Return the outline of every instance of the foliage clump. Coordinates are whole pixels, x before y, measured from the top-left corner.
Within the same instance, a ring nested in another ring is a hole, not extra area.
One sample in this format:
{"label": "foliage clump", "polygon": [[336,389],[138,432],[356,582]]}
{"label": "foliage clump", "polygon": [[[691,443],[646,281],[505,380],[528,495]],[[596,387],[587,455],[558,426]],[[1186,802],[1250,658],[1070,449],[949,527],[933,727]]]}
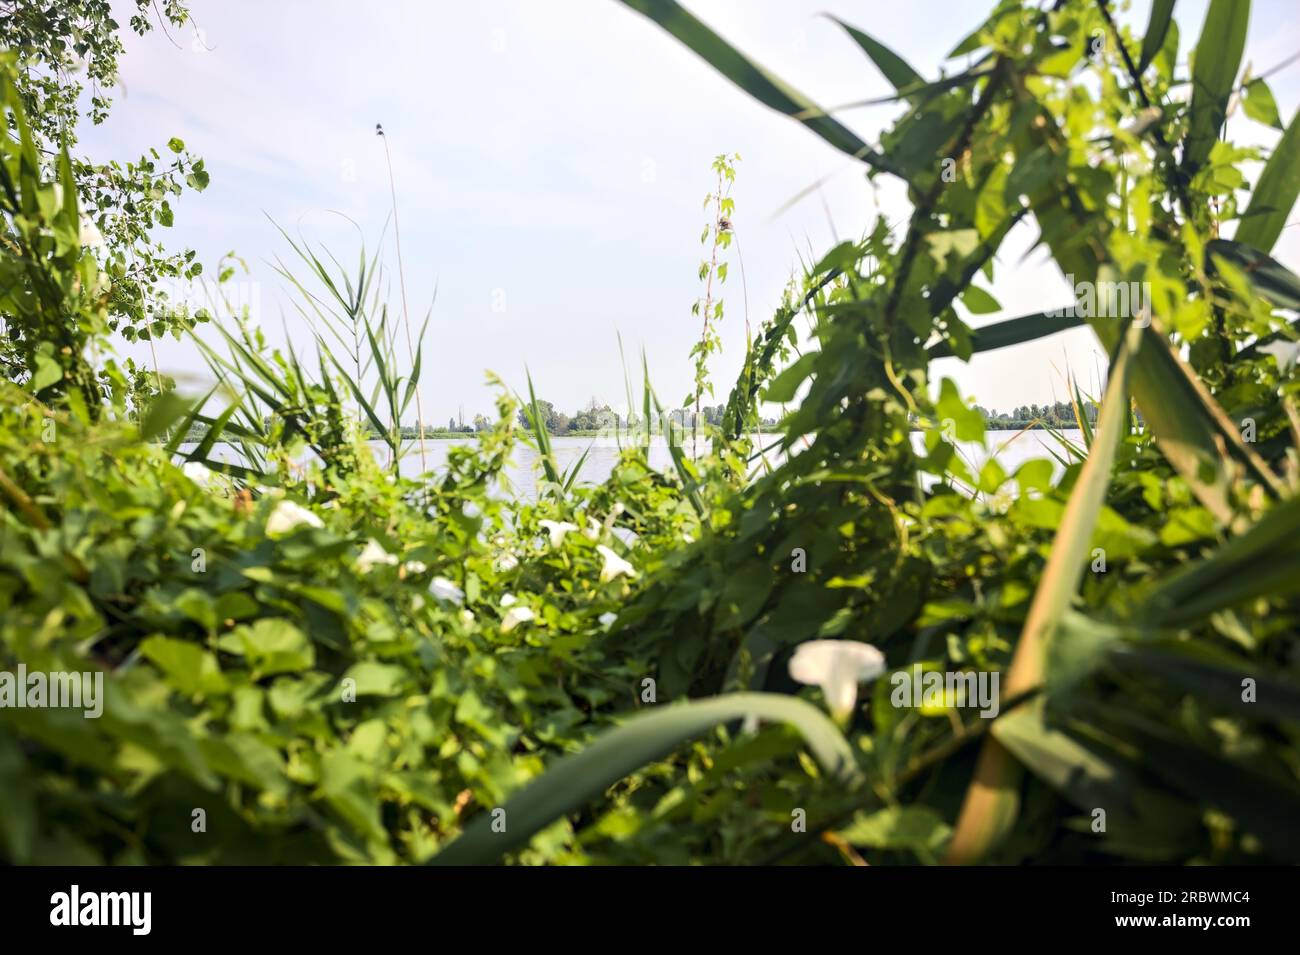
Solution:
{"label": "foliage clump", "polygon": [[[1176,99],[1176,25],[1155,22],[1141,42],[1115,23],[1107,3],[1064,2],[1046,10],[1006,0],[953,54],[970,60],[963,71],[931,84],[864,32],[848,32],[893,83],[903,113],[874,149],[787,86],[776,84],[674,3],[628,0],[765,102],[909,189],[915,210],[904,228],[879,221],[816,261],[757,332],[704,453],[673,446],[673,468],[653,469],[647,443],[629,441],[607,482],[585,486],[555,462],[544,403],[503,397],[474,444],[450,449],[446,469],[416,481],[400,475],[401,421],[420,370],[399,370],[385,311],[366,306],[366,256],[355,282],[338,280],[309,252],[308,271],[331,287],[362,354],[275,352],[251,329],[224,330],[225,353],[203,346],[220,383],[209,396],[139,395],[106,353],[113,282],[81,240],[79,194],[66,153],[50,168],[39,160],[10,71],[2,85],[11,128],[0,140],[2,314],[23,326],[0,403],[0,667],[105,673],[103,714],[0,706],[0,858],[18,862],[579,862],[1296,861],[1300,784],[1296,574],[1300,561],[1294,314],[1300,279],[1268,255],[1299,189],[1293,120],[1251,192],[1236,166],[1253,153],[1219,139],[1250,4],[1212,0],[1195,61],[1192,100]],[[1080,439],[1008,473],[994,455],[975,469],[961,450],[985,442],[985,418],[931,362],[1029,340],[1086,322],[1111,356],[1109,382],[1093,408],[1072,388]],[[1064,273],[1085,284],[1140,283],[1150,306],[1116,315],[1044,313],[973,328],[966,319],[998,308],[989,290],[1003,239],[1029,222]],[[872,643],[884,656],[851,707],[794,681],[789,659],[813,640]],[[899,704],[900,683],[930,672],[998,676],[1003,693],[985,715],[946,696]],[[532,441],[544,473],[536,500],[506,499],[497,489],[513,446]],[[788,407],[774,463],[754,437],[763,401]],[[663,418],[646,376],[640,419]],[[218,440],[242,451],[237,463],[212,454]],[[367,434],[383,435],[387,461],[369,452]]]}

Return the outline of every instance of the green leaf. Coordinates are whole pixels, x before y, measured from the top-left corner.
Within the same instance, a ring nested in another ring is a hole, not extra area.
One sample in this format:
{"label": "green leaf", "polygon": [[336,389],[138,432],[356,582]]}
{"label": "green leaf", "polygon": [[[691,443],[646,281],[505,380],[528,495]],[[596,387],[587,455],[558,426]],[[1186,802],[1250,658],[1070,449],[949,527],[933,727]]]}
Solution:
{"label": "green leaf", "polygon": [[996,721],[991,728],[995,738],[1012,753],[1022,765],[1068,798],[1080,809],[1099,807],[1121,807],[1132,803],[1131,793],[1135,782],[1130,771],[1083,746],[1069,735],[1046,724],[1044,702],[1040,699],[1019,708]]}
{"label": "green leaf", "polygon": [[1242,106],[1245,113],[1250,118],[1279,130],[1284,128],[1280,120],[1275,100],[1267,84],[1261,78],[1249,81],[1242,92]]}
{"label": "green leaf", "polygon": [[1097,713],[1090,720],[1101,725],[1110,724],[1125,749],[1140,754],[1142,769],[1163,778],[1181,796],[1201,806],[1213,807],[1234,817],[1240,828],[1255,835],[1268,849],[1270,855],[1300,860],[1300,830],[1295,825],[1295,808],[1300,798],[1294,779],[1282,779],[1277,774],[1261,771],[1254,766],[1209,753],[1173,736],[1168,727],[1156,724],[1117,708],[1102,713],[1100,707],[1089,707]]}
{"label": "green leaf", "polygon": [[79,212],[78,207],[78,191],[68,151],[66,145],[60,149],[58,167],[59,179],[63,189],[62,211],[69,226],[76,229],[78,244],[80,240]]}
{"label": "green leaf", "polygon": [[344,673],[343,678],[355,680],[355,692],[358,697],[367,696],[395,696],[401,691],[408,671],[400,666],[369,661],[360,661]]}
{"label": "green leaf", "polygon": [[1008,478],[1004,469],[995,457],[990,457],[981,467],[978,478],[978,490],[986,494],[994,494]]}
{"label": "green leaf", "polygon": [[924,236],[929,252],[941,269],[948,269],[950,264],[959,264],[970,257],[980,245],[980,233],[974,229],[957,229],[930,233]]}
{"label": "green leaf", "polygon": [[140,653],[161,669],[169,683],[182,693],[190,696],[220,694],[228,689],[227,681],[222,674],[215,656],[198,645],[182,640],[158,636],[147,639],[140,644]]}
{"label": "green leaf", "polygon": [[1108,661],[1110,651],[1126,633],[1122,627],[1107,624],[1073,610],[1067,610],[1058,623],[1055,638],[1047,644],[1045,665],[1047,693],[1054,699],[1068,695],[1086,678],[1099,669]]}
{"label": "green leaf", "polygon": [[284,798],[290,790],[290,784],[285,774],[284,762],[278,751],[251,734],[235,732],[224,736],[208,736],[200,739],[199,744],[205,758],[210,766],[223,775]]}
{"label": "green leaf", "polygon": [[1227,108],[1244,49],[1250,11],[1250,0],[1211,0],[1195,51],[1192,78],[1193,84],[1188,132],[1184,144],[1182,163],[1185,174],[1194,174],[1207,159],[1225,120]]}
{"label": "green leaf", "polygon": [[[1224,443],[1270,491],[1277,492],[1278,482],[1251,447],[1243,442],[1239,429],[1165,338],[1148,327],[1145,331],[1143,349],[1135,362],[1133,391],[1148,426],[1154,433],[1163,454],[1189,484],[1197,496],[1221,524],[1231,525],[1235,519],[1230,490],[1232,475],[1221,449]],[[1102,327],[1109,319],[1093,320],[1091,324],[1105,343]]]}
{"label": "green leaf", "polygon": [[846,827],[836,834],[854,846],[880,849],[903,850],[932,853],[940,851],[951,834],[951,829],[936,811],[925,805],[888,807],[871,813],[861,813]]}
{"label": "green leaf", "polygon": [[1154,0],[1143,41],[1138,69],[1141,74],[1153,60],[1163,45],[1172,17],[1175,0]]}
{"label": "green leaf", "polygon": [[[1054,313],[1038,313],[1005,320],[972,331],[972,352],[976,353],[993,350],[1030,341],[1034,341],[1084,324],[1084,319],[1072,314],[1063,314],[1066,310],[1062,309]],[[949,357],[953,354],[951,342],[941,341],[929,347],[928,353],[931,358]]]}
{"label": "green leaf", "polygon": [[191,408],[191,402],[174,391],[168,391],[158,395],[149,407],[140,427],[140,432],[142,439],[149,441],[164,434],[173,424],[185,417]]}
{"label": "green leaf", "polygon": [[819,352],[813,351],[804,354],[774,378],[763,395],[763,400],[774,403],[786,403],[793,400],[800,385],[812,371],[819,356]]}
{"label": "green leaf", "polygon": [[0,814],[0,844],[11,861],[20,865],[29,863],[39,825],[39,814],[37,794],[38,776],[32,771],[19,739],[8,733],[0,733],[0,791],[5,792],[5,811]]}
{"label": "green leaf", "polygon": [[1233,240],[1215,239],[1206,244],[1207,265],[1213,274],[1215,270],[1214,257],[1219,256],[1243,272],[1254,291],[1271,304],[1294,311],[1300,310],[1300,277],[1258,249]]}
{"label": "green leaf", "polygon": [[1049,710],[1042,700],[1036,700],[998,720],[993,727],[994,736],[1025,767],[1089,817],[1097,808],[1105,808],[1106,827],[1101,846],[1152,860],[1171,857],[1170,848],[1192,837],[1201,824],[1196,811],[1182,800],[1144,782],[1140,768],[1122,754],[1092,741],[1096,728],[1076,720],[1053,723],[1048,717]]}
{"label": "green leaf", "polygon": [[387,843],[387,834],[380,820],[380,808],[372,778],[372,772],[366,764],[345,750],[336,748],[326,753],[321,760],[320,794],[334,812],[353,830],[368,839],[380,844]]}
{"label": "green leaf", "polygon": [[1300,191],[1300,111],[1297,111],[1266,163],[1254,189],[1248,206],[1235,233],[1235,240],[1267,253],[1277,241]]}
{"label": "green leaf", "polygon": [[[1271,719],[1300,724],[1300,687],[1282,678],[1263,671],[1257,666],[1230,667],[1208,660],[1200,660],[1177,648],[1130,647],[1120,648],[1111,654],[1111,662],[1121,669],[1154,676],[1193,694],[1200,700],[1207,700],[1233,715],[1253,719]],[[1243,699],[1246,680],[1254,684],[1254,698],[1248,701]]]}
{"label": "green leaf", "polygon": [[259,676],[310,669],[315,661],[314,649],[300,629],[289,621],[279,618],[264,618],[250,625],[241,625],[222,637],[218,644],[224,651],[244,655]]}
{"label": "green leaf", "polygon": [[473,820],[459,837],[435,856],[431,863],[445,865],[484,864],[498,860],[508,852],[526,845],[531,837],[553,821],[599,797],[608,786],[638,768],[671,754],[678,746],[717,725],[752,716],[771,722],[789,723],[799,731],[818,762],[845,784],[857,784],[859,777],[849,745],[831,721],[809,703],[793,697],[761,693],[739,693],[664,707],[635,717],[603,735],[583,751],[563,759],[503,804],[505,832],[493,832],[493,814],[485,813]]}
{"label": "green leaf", "polygon": [[35,357],[37,367],[28,386],[35,395],[62,380],[63,376],[63,368],[45,353],[38,353]]}
{"label": "green leaf", "polygon": [[[1032,489],[1045,492],[1051,488],[1053,473],[1053,466],[1051,461],[1041,458],[1025,461],[1016,471],[1014,476],[1022,492]],[[1029,498],[1022,493],[1023,500]]]}
{"label": "green leaf", "polygon": [[961,295],[962,302],[971,313],[978,315],[994,313],[1001,310],[1001,306],[996,299],[989,292],[973,285],[969,285]]}
{"label": "green leaf", "polygon": [[1142,625],[1156,627],[1173,627],[1208,617],[1210,613],[1261,596],[1281,597],[1300,591],[1300,498],[1293,498],[1270,509],[1248,530],[1215,549],[1210,556],[1179,571],[1156,586],[1145,598],[1135,619]]}
{"label": "green leaf", "polygon": [[896,90],[906,94],[908,87],[922,87],[926,85],[924,78],[899,56],[864,32],[835,17],[829,17],[844,29],[862,49]]}
{"label": "green leaf", "polygon": [[949,378],[943,378],[940,387],[940,396],[934,405],[942,426],[952,421],[953,435],[958,441],[982,441],[985,433],[985,423],[982,415],[966,403],[953,380]]}

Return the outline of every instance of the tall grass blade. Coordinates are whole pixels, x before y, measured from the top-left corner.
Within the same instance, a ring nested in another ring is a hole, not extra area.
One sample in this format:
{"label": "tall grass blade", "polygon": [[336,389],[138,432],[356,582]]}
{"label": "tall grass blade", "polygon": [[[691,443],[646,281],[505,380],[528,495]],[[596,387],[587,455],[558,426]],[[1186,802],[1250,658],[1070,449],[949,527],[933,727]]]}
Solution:
{"label": "tall grass blade", "polygon": [[[1047,312],[1021,316],[974,329],[971,338],[971,352],[976,353],[994,350],[1043,338],[1085,324],[1085,320],[1077,315]],[[954,354],[950,341],[941,341],[931,346],[927,351],[931,358],[949,357]],[[1062,309],[1057,312],[1067,312]]]}
{"label": "tall grass blade", "polygon": [[1175,627],[1248,600],[1266,596],[1284,597],[1300,590],[1300,498],[1292,498],[1270,509],[1248,530],[1218,547],[1210,556],[1183,569],[1157,586],[1143,601],[1135,622],[1147,627]]}
{"label": "tall grass blade", "polygon": [[[1113,464],[1126,420],[1128,382],[1137,349],[1143,345],[1140,328],[1131,325],[1122,343],[1107,386],[1094,443],[1069,500],[1051,548],[1051,554],[1033,598],[1001,693],[1011,699],[1038,688],[1043,683],[1045,650],[1055,628],[1068,610],[1086,567],[1092,535],[1109,486]],[[1006,835],[1018,814],[1018,791],[1021,767],[997,738],[988,738],[982,746],[972,782],[966,794],[950,845],[948,863],[964,864],[978,861]]]}
{"label": "tall grass blade", "polygon": [[1228,104],[1243,54],[1250,12],[1250,0],[1211,0],[1194,54],[1193,81],[1189,123],[1181,164],[1185,175],[1194,174],[1206,161],[1225,121]]}
{"label": "tall grass blade", "polygon": [[[384,144],[391,192],[395,239],[398,262],[399,283],[402,303],[404,324],[408,347],[408,358],[414,366],[416,359],[416,351],[411,333],[404,276],[395,185],[395,181],[387,138],[382,129],[377,124],[377,131]],[[422,473],[428,472],[425,442],[425,426],[420,392],[417,386],[415,393],[418,420],[419,443]]]}
{"label": "tall grass blade", "polygon": [[529,400],[525,410],[532,425],[533,437],[546,478],[552,485],[563,486],[563,480],[553,454],[549,433],[536,396],[530,373],[526,372],[529,394]]}
{"label": "tall grass blade", "polygon": [[[1091,449],[1094,440],[1092,425],[1088,418],[1084,398],[1080,391],[1077,380],[1071,378],[1071,398],[1072,408],[1075,418],[1086,448]],[[1129,433],[1127,418],[1122,426],[1124,433]]]}
{"label": "tall grass blade", "polygon": [[1163,46],[1172,18],[1175,0],[1154,0],[1143,40],[1138,68],[1139,74],[1145,71]]}
{"label": "tall grass blade", "polygon": [[916,95],[908,89],[926,87],[926,80],[905,61],[891,50],[864,32],[835,17],[829,17],[845,30],[862,49],[891,84],[899,93],[910,97]]}
{"label": "tall grass blade", "polygon": [[1300,111],[1296,112],[1263,168],[1234,237],[1237,242],[1246,244],[1266,253],[1270,251],[1278,239],[1300,192]]}
{"label": "tall grass blade", "polygon": [[723,75],[763,104],[801,122],[832,146],[879,169],[907,178],[891,161],[869,146],[845,126],[829,116],[811,100],[768,73],[743,55],[674,0],[622,0],[625,5],[650,19],[691,49]]}

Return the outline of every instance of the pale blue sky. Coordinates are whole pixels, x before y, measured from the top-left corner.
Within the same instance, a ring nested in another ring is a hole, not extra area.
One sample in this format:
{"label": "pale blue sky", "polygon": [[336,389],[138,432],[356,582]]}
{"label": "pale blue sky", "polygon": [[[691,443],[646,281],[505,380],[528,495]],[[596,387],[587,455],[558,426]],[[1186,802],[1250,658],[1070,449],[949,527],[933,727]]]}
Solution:
{"label": "pale blue sky", "polygon": [[[819,255],[840,238],[856,237],[880,209],[895,216],[904,210],[897,189],[872,190],[855,166],[795,124],[752,101],[661,30],[612,0],[451,2],[193,0],[201,38],[127,35],[118,102],[107,125],[82,133],[82,147],[94,157],[128,159],[176,134],[207,161],[212,186],[181,201],[167,243],[195,247],[210,270],[231,249],[248,261],[264,328],[278,341],[282,311],[296,344],[310,341],[269,262],[288,250],[264,214],[354,260],[358,233],[329,209],[356,219],[373,246],[391,209],[382,147],[373,130],[382,121],[393,152],[412,316],[422,316],[438,283],[438,296],[425,345],[424,403],[429,421],[444,421],[463,404],[466,418],[493,408],[486,368],[520,389],[527,363],[541,395],[568,411],[594,397],[618,406],[624,394],[616,334],[621,332],[631,362],[645,347],[655,385],[665,403],[677,403],[689,388],[701,229],[713,155],[739,151],[735,225],[746,274],[751,325],[771,313],[800,253]],[[888,0],[884,2],[689,0],[690,9],[772,72],[826,105],[887,94],[890,88],[845,34],[818,13],[828,10],[878,37],[928,76],[993,5],[985,0]],[[1031,345],[938,365],[981,403],[998,409],[1060,397],[1066,361],[1090,383],[1095,350],[1090,332],[1079,330]],[[994,290],[1006,311],[976,324],[1068,303],[1070,291],[1054,269],[1017,262],[1029,233],[1009,244]],[[1246,50],[1257,74],[1300,50],[1295,0],[1256,0]],[[722,336],[726,352],[712,365],[721,402],[743,354],[744,310],[739,264],[733,257]],[[1282,117],[1289,121],[1300,101],[1300,63],[1270,78]],[[191,345],[160,344],[163,369],[188,380],[203,373]],[[869,140],[897,113],[887,107],[853,112],[843,118]],[[1206,0],[1184,0],[1176,6],[1185,47],[1198,35]],[[1244,140],[1271,144],[1275,135],[1238,115],[1232,132]],[[1291,267],[1300,266],[1300,238],[1289,228],[1276,252]],[[777,215],[786,201],[825,175],[823,192]],[[1137,2],[1122,17],[1145,24],[1149,2]],[[132,3],[114,0],[122,23]],[[386,262],[395,268],[390,230]],[[400,307],[395,279],[388,301]]]}

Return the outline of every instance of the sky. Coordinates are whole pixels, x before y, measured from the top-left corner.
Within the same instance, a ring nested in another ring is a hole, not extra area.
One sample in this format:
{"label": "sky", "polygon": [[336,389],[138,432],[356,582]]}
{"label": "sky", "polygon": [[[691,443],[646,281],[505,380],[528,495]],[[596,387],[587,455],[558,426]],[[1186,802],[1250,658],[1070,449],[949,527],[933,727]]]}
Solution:
{"label": "sky", "polygon": [[[746,313],[752,328],[772,313],[790,276],[841,240],[858,238],[880,213],[899,217],[906,208],[896,187],[867,183],[862,168],[797,124],[753,101],[658,27],[614,0],[485,0],[473,3],[330,0],[192,0],[195,28],[137,37],[124,27],[120,90],[109,122],[81,131],[81,150],[96,160],[132,160],[175,135],[205,160],[212,184],[177,203],[174,228],[158,232],[169,249],[195,248],[211,276],[229,251],[248,264],[236,290],[273,342],[309,346],[311,337],[273,263],[293,255],[274,223],[352,263],[362,241],[386,263],[390,309],[400,309],[387,166],[375,125],[382,122],[392,156],[407,294],[416,328],[431,305],[421,386],[426,422],[493,412],[489,370],[520,391],[528,368],[540,396],[570,413],[594,400],[619,407],[625,396],[619,337],[637,383],[642,349],[663,404],[678,405],[692,386],[690,350],[700,331],[690,306],[703,292],[697,276],[713,156],[738,152],[733,245],[721,334],[724,351],[710,365],[718,402],[723,402],[744,354]],[[887,95],[888,83],[825,11],[872,33],[927,76],[992,7],[991,0],[688,0],[686,7],[769,71],[825,106]],[[1064,400],[1067,367],[1092,391],[1102,358],[1088,329],[1078,329],[1035,343],[933,366],[986,408]],[[1027,227],[1008,239],[992,289],[1005,311],[971,320],[977,325],[1070,303],[1065,279],[1038,254],[1021,261],[1034,236]],[[1258,74],[1300,50],[1296,0],[1255,0],[1245,56]],[[159,342],[158,362],[186,388],[208,377],[191,342]],[[897,106],[846,112],[842,120],[870,142],[898,116]],[[1300,104],[1299,62],[1269,78],[1284,122]],[[1184,0],[1176,8],[1184,49],[1198,36],[1207,0]],[[1277,135],[1237,113],[1229,131],[1238,141],[1271,145]],[[1273,254],[1300,268],[1300,235],[1290,227]],[[1151,4],[1138,0],[1120,14],[1141,32]],[[126,25],[133,1],[113,0],[117,20]],[[121,345],[120,351],[149,363],[148,347]],[[789,201],[824,178],[823,186],[792,206]]]}

